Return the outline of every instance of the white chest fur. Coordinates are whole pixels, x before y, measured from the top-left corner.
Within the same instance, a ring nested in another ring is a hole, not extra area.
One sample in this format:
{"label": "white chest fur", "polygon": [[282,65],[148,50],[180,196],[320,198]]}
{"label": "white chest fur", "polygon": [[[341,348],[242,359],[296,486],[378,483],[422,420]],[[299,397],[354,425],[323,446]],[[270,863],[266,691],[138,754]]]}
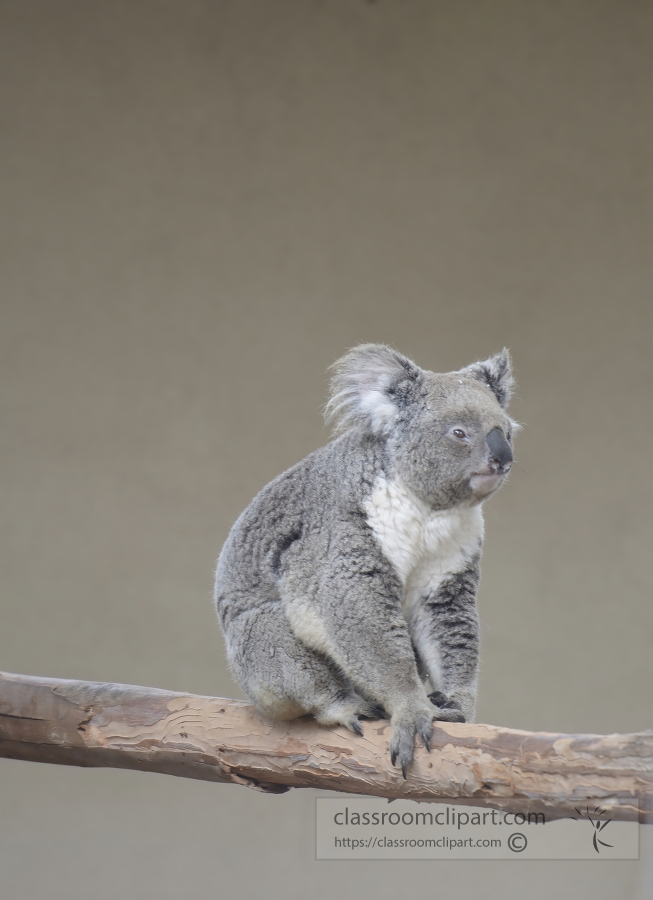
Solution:
{"label": "white chest fur", "polygon": [[384,554],[393,565],[404,587],[402,606],[407,622],[411,622],[420,597],[435,590],[449,575],[464,571],[472,557],[479,551],[483,536],[483,517],[480,505],[435,512],[402,482],[380,476],[376,481],[371,495],[364,504],[369,524]]}

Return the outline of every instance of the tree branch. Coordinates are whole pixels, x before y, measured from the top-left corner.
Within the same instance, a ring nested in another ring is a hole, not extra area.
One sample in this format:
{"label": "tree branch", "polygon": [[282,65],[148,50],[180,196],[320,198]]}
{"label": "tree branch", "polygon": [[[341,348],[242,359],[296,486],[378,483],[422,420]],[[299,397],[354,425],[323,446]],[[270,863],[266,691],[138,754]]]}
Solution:
{"label": "tree branch", "polygon": [[272,722],[245,702],[177,693],[151,688],[35,677],[0,673],[0,757],[68,765],[126,768],[220,782],[236,783],[276,794],[294,787],[309,787],[382,797],[469,804],[521,812],[544,812],[549,819],[573,815],[575,807],[595,801],[615,819],[653,821],[653,731],[623,735],[575,735],[526,732],[492,726],[434,722],[431,754],[419,745],[407,781],[390,762],[388,749],[391,727],[387,720],[365,722],[362,739],[343,728],[326,729],[309,717],[287,722]]}

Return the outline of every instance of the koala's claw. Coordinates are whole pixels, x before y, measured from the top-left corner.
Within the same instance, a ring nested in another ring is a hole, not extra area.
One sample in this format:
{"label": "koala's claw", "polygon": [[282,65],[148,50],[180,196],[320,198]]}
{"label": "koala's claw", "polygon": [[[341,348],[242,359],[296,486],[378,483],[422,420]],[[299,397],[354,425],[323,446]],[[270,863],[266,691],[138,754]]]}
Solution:
{"label": "koala's claw", "polygon": [[397,725],[393,727],[393,733],[390,745],[390,755],[393,766],[397,764],[397,760],[401,766],[403,777],[406,778],[407,774],[407,768],[413,758],[414,752],[414,737],[416,729],[414,725]]}
{"label": "koala's claw", "polygon": [[[401,766],[403,778],[405,779],[407,778],[406,765],[405,761],[402,758],[401,762]],[[396,763],[397,759],[397,751],[391,751],[391,760],[393,767]]]}
{"label": "koala's claw", "polygon": [[348,724],[348,728],[359,736],[363,737],[363,730],[361,725],[357,717],[353,717]]}
{"label": "koala's claw", "polygon": [[415,733],[419,734],[426,748],[430,753],[430,741],[432,730],[432,715],[428,712],[426,716],[421,714],[417,716],[417,720],[409,724],[394,723],[390,747],[390,754],[393,767],[399,761],[401,766],[403,777],[407,778],[407,769],[414,756]]}

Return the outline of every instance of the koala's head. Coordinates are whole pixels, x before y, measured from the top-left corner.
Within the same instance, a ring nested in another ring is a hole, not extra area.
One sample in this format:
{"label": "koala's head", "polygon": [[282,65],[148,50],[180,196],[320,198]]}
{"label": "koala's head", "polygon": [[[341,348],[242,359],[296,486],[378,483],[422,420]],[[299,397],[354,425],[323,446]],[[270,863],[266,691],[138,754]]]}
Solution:
{"label": "koala's head", "polygon": [[472,505],[483,501],[501,486],[512,465],[512,439],[517,426],[505,412],[513,385],[510,354],[506,349],[492,357],[455,372],[439,374],[423,370],[407,358],[385,345],[365,344],[354,348],[334,365],[331,398],[327,407],[327,417],[336,421],[337,430],[341,432],[353,429],[386,443],[394,474],[436,509],[446,509],[460,504]]}

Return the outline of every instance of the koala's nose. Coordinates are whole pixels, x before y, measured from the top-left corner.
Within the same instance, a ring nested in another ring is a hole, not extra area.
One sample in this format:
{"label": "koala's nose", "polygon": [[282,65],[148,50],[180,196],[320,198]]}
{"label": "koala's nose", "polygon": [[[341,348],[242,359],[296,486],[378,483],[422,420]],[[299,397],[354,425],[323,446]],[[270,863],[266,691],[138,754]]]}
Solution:
{"label": "koala's nose", "polygon": [[503,433],[499,427],[495,427],[486,437],[486,443],[490,451],[490,460],[502,468],[505,468],[511,464],[513,460],[513,456],[511,448]]}

